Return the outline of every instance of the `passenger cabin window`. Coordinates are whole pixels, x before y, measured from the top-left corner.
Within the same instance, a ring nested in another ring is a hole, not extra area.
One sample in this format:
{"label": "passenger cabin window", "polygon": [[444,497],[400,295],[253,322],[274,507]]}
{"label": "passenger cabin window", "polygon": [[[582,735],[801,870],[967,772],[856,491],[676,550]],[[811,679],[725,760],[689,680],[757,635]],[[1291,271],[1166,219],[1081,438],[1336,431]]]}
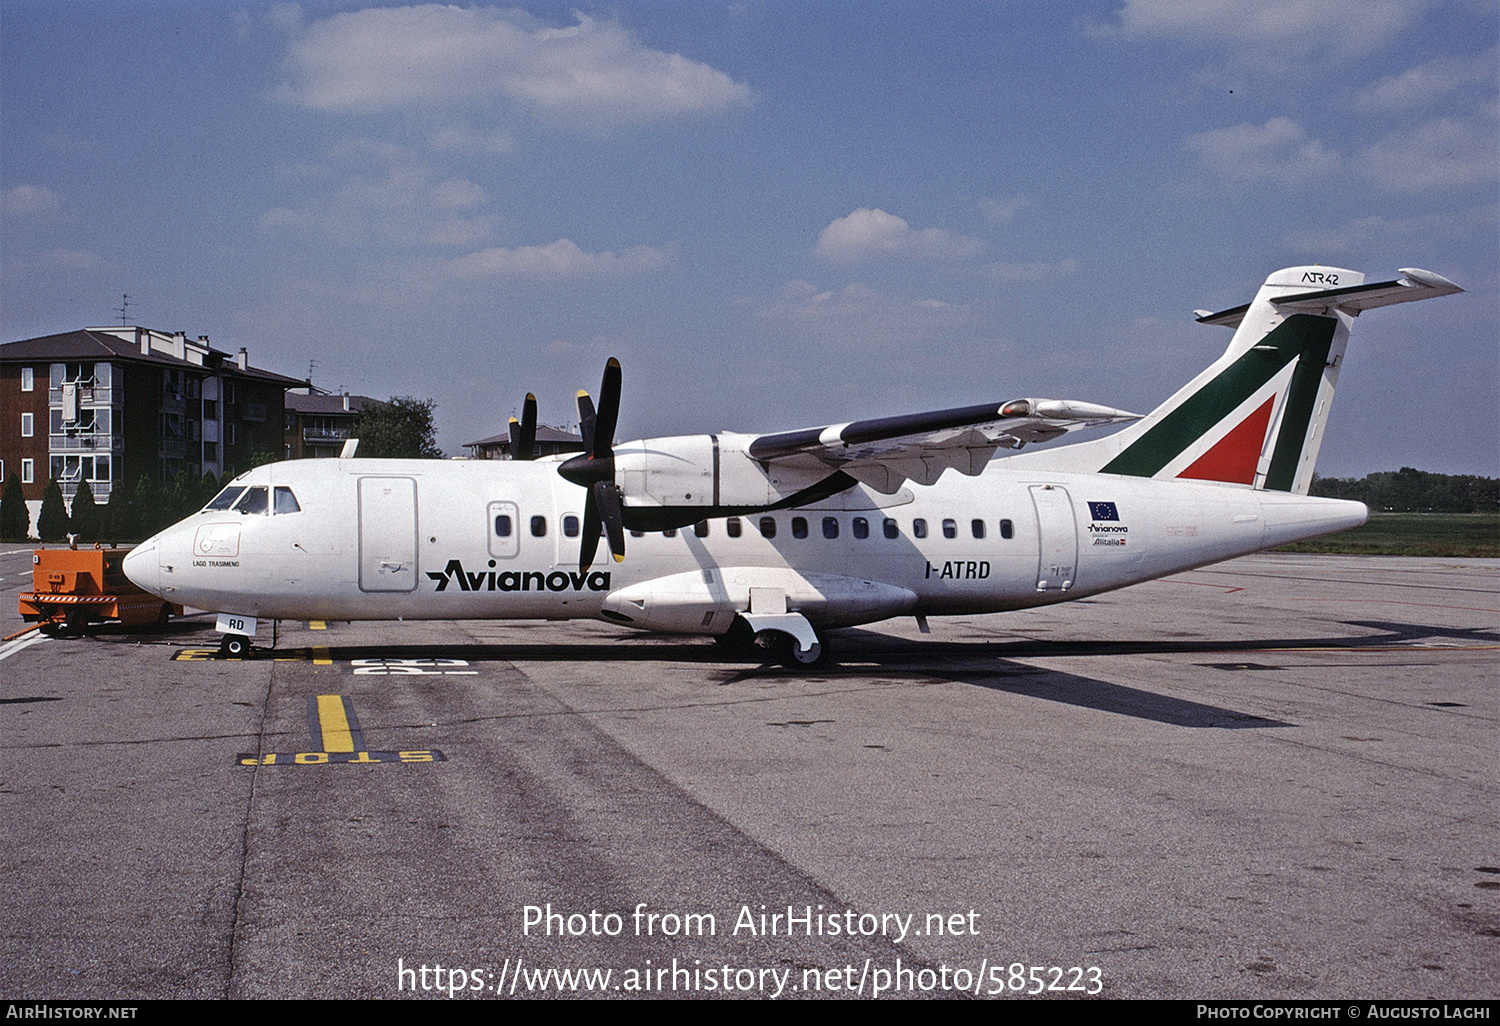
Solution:
{"label": "passenger cabin window", "polygon": [[776,522],[774,517],[766,516],[759,519],[759,528],[763,537],[770,539],[776,537]]}
{"label": "passenger cabin window", "polygon": [[562,520],[562,528],[565,536],[570,538],[577,537],[580,532],[580,522],[578,516],[571,514],[566,514]]}
{"label": "passenger cabin window", "polygon": [[226,487],[212,500],[204,508],[203,512],[228,510],[245,490],[243,486],[230,485]]}
{"label": "passenger cabin window", "polygon": [[235,512],[248,515],[266,515],[269,510],[269,490],[264,485],[246,488],[243,495],[233,508]]}
{"label": "passenger cabin window", "polygon": [[983,539],[985,536],[985,522],[981,519],[973,519],[971,522],[971,528],[972,534],[975,539]]}
{"label": "passenger cabin window", "polygon": [[913,536],[919,539],[927,538],[927,524],[925,519],[918,518],[913,520]]}
{"label": "passenger cabin window", "polygon": [[839,523],[836,517],[825,517],[822,521],[822,534],[825,539],[836,539],[839,535]]}
{"label": "passenger cabin window", "polygon": [[644,532],[635,530],[630,530],[630,536],[636,538],[640,538],[644,537]]}
{"label": "passenger cabin window", "polygon": [[731,517],[726,520],[726,532],[729,537],[734,538],[742,537],[742,523],[739,517]]}
{"label": "passenger cabin window", "polygon": [[662,532],[663,536],[668,538],[675,537],[677,533],[676,529],[675,528],[671,529],[667,529]]}
{"label": "passenger cabin window", "polygon": [[508,538],[512,535],[513,529],[512,517],[504,513],[495,517],[494,526],[496,536],[500,538]]}
{"label": "passenger cabin window", "polygon": [[856,539],[864,539],[869,537],[869,526],[866,518],[859,517],[855,517],[852,522],[852,533]]}
{"label": "passenger cabin window", "polygon": [[300,505],[290,487],[276,486],[274,490],[274,512],[279,515],[301,512]]}
{"label": "passenger cabin window", "polygon": [[694,532],[696,536],[701,538],[709,536],[709,523],[706,519],[694,524]]}
{"label": "passenger cabin window", "polygon": [[1000,521],[1000,532],[1002,539],[1012,539],[1014,535],[1014,531],[1013,522],[1007,518]]}
{"label": "passenger cabin window", "polygon": [[808,535],[808,526],[805,518],[800,516],[792,518],[792,531],[794,538],[805,539]]}
{"label": "passenger cabin window", "polygon": [[547,530],[547,522],[544,516],[537,515],[530,518],[530,529],[532,537],[545,537]]}
{"label": "passenger cabin window", "polygon": [[956,538],[957,532],[956,521],[952,519],[944,519],[942,523],[943,538],[952,539]]}
{"label": "passenger cabin window", "polygon": [[883,529],[884,537],[888,539],[895,539],[899,537],[899,528],[896,520],[892,518],[885,518],[883,524]]}

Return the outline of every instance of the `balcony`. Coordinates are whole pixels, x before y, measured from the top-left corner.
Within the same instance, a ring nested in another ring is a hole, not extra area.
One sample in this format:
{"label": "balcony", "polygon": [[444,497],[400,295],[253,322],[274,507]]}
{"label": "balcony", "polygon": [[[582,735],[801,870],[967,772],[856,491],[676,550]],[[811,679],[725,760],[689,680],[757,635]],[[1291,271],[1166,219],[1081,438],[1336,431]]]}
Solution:
{"label": "balcony", "polygon": [[330,443],[341,442],[353,437],[351,428],[304,428],[302,433],[303,441],[307,443],[325,442]]}
{"label": "balcony", "polygon": [[93,434],[49,435],[49,451],[53,453],[72,452],[100,452],[123,451],[123,435]]}
{"label": "balcony", "polygon": [[[92,406],[111,405],[113,401],[112,387],[85,387],[79,386],[76,391],[76,402],[79,407]],[[63,400],[63,391],[60,387],[49,388],[48,395],[49,406],[61,407]]]}

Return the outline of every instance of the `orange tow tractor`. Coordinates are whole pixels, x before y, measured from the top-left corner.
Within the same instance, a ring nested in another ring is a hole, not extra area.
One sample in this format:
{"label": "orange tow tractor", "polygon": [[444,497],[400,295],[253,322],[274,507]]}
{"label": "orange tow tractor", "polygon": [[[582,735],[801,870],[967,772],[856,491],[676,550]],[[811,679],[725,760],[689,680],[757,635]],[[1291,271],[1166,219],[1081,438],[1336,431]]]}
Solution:
{"label": "orange tow tractor", "polygon": [[103,547],[97,544],[91,548],[79,549],[76,544],[67,548],[37,549],[33,551],[33,589],[19,594],[18,607],[23,620],[34,625],[26,630],[59,626],[80,627],[92,623],[116,621],[128,626],[166,623],[171,615],[182,615],[182,606],[165,601],[144,591],[129,581],[122,571],[122,563],[128,549]]}

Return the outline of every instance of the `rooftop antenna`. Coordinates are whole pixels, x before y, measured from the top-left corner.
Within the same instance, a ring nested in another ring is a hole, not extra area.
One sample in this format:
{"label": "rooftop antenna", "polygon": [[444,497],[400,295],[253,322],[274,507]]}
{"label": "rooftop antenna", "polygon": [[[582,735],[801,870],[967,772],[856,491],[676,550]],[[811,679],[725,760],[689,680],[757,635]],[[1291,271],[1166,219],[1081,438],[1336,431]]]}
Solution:
{"label": "rooftop antenna", "polygon": [[309,368],[307,380],[310,387],[312,384],[313,373],[314,369],[320,362],[315,359],[309,359]]}
{"label": "rooftop antenna", "polygon": [[128,294],[122,294],[122,304],[117,310],[121,317],[121,326],[124,327],[127,323],[127,311],[129,304],[129,298]]}

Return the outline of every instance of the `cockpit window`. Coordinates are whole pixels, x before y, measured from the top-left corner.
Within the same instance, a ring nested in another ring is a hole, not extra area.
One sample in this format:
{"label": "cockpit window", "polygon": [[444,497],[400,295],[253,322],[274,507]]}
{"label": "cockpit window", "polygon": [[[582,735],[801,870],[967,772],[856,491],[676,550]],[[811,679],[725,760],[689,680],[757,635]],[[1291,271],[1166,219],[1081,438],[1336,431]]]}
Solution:
{"label": "cockpit window", "polygon": [[269,505],[269,489],[263,485],[246,488],[242,497],[233,507],[235,512],[251,515],[264,515],[268,513]]}
{"label": "cockpit window", "polygon": [[300,506],[290,487],[276,486],[274,490],[275,505],[274,510],[277,515],[300,512]]}
{"label": "cockpit window", "polygon": [[220,511],[228,509],[241,494],[244,490],[243,486],[230,485],[226,487],[211,501],[204,507],[204,511]]}

